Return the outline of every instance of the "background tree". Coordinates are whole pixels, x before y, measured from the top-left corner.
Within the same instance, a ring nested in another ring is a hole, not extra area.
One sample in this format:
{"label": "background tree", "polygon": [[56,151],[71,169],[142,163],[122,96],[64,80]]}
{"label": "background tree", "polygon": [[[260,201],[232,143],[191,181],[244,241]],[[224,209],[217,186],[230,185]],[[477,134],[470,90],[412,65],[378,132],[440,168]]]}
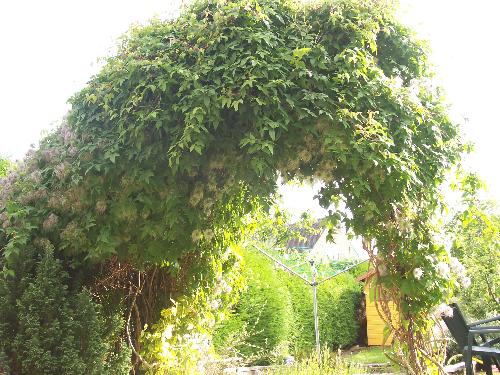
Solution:
{"label": "background tree", "polygon": [[470,278],[468,288],[460,288],[458,295],[461,304],[468,315],[473,318],[482,319],[500,314],[500,216],[498,212],[498,208],[494,203],[481,200],[478,195],[478,189],[481,185],[476,176],[470,175],[464,179],[462,189],[464,193],[463,198],[464,208],[457,213],[450,225],[452,235],[454,239],[452,251],[453,255],[458,258],[465,268],[460,270]]}

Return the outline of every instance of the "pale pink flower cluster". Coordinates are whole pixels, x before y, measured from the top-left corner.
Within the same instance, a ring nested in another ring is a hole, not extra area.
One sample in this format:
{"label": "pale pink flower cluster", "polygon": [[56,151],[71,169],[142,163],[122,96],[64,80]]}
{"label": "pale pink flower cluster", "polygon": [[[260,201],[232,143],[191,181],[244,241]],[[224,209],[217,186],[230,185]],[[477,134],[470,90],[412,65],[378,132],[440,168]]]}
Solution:
{"label": "pale pink flower cluster", "polygon": [[6,202],[9,198],[14,190],[15,184],[15,182],[18,176],[18,174],[16,171],[12,171],[8,173],[7,177],[3,178],[0,178],[0,210],[2,210],[5,206]]}
{"label": "pale pink flower cluster", "polygon": [[66,124],[65,124],[61,127],[60,132],[61,136],[63,140],[64,144],[70,144],[73,140],[74,138],[74,134],[71,128]]}
{"label": "pale pink flower cluster", "polygon": [[203,198],[204,194],[203,186],[201,184],[197,184],[193,190],[190,197],[189,202],[193,207],[197,205]]}
{"label": "pale pink flower cluster", "polygon": [[56,177],[60,180],[62,180],[66,177],[68,170],[68,165],[65,163],[59,163],[54,169],[54,173]]}
{"label": "pale pink flower cluster", "polygon": [[31,172],[29,176],[30,180],[36,184],[39,184],[42,180],[42,174],[40,170],[36,170],[32,172]]}
{"label": "pale pink flower cluster", "polygon": [[29,191],[22,195],[21,195],[19,199],[21,203],[25,204],[29,204],[40,200],[46,198],[48,192],[44,189],[39,189],[35,190]]}
{"label": "pale pink flower cluster", "polygon": [[77,155],[78,151],[78,150],[75,146],[71,146],[68,148],[68,152],[69,156],[73,157]]}
{"label": "pale pink flower cluster", "polygon": [[11,224],[8,215],[4,212],[0,214],[0,222],[3,229],[9,228]]}
{"label": "pale pink flower cluster", "polygon": [[42,157],[45,162],[50,163],[55,160],[58,156],[59,153],[57,149],[51,148],[52,149],[47,149],[43,151],[42,152]]}
{"label": "pale pink flower cluster", "polygon": [[57,224],[59,219],[58,216],[52,213],[43,221],[42,228],[46,231],[51,231]]}

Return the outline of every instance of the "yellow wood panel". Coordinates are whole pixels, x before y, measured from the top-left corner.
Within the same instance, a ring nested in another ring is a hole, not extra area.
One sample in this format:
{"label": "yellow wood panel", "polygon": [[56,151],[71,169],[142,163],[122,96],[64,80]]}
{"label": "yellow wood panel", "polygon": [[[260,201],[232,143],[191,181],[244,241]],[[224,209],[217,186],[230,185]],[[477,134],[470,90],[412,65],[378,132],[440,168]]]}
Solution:
{"label": "yellow wood panel", "polygon": [[[378,345],[388,345],[392,343],[392,335],[391,333],[384,343],[384,334],[386,330],[386,324],[380,316],[378,312],[377,308],[375,304],[373,291],[370,296],[370,291],[365,287],[366,295],[366,304],[367,332],[368,344],[369,346]],[[397,310],[394,304],[390,303],[389,308],[391,313],[396,320]]]}
{"label": "yellow wood panel", "polygon": [[[392,341],[392,335],[391,333],[384,343],[384,334],[386,331],[386,324],[380,316],[375,303],[375,299],[381,297],[378,297],[373,287],[376,283],[374,276],[367,279],[364,286],[365,298],[365,310],[367,322],[367,329],[368,345],[379,345],[390,344]],[[389,303],[389,309],[391,314],[396,323],[398,319],[397,307],[392,303]]]}

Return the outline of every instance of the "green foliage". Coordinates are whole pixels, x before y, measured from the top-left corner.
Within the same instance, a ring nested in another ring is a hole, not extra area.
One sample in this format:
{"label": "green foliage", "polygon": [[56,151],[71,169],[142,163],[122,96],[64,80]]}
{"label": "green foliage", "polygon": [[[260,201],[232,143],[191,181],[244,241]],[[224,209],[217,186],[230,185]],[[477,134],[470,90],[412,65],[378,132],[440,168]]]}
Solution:
{"label": "green foliage", "polygon": [[[286,287],[280,280],[276,271],[271,263],[253,250],[245,249],[244,254],[245,267],[243,276],[247,285],[228,320],[224,321],[214,337],[215,348],[221,350],[228,346],[234,347],[236,353],[232,353],[248,358],[256,357],[253,363],[270,362],[274,360],[273,356],[282,355],[287,353],[277,353],[279,349],[287,347],[293,319],[291,301]],[[244,341],[235,347],[232,342],[240,335],[245,335]]]}
{"label": "green foliage", "polygon": [[[4,318],[0,327],[0,368],[7,373],[23,375],[54,374],[127,374],[130,370],[129,349],[121,339],[122,319],[117,315],[106,316],[101,307],[92,302],[89,293],[84,290],[75,295],[68,295],[67,283],[68,275],[62,269],[60,262],[53,257],[52,251],[48,250],[36,267],[34,275],[25,275],[19,282],[25,287],[17,301],[11,300],[12,290],[7,290],[6,284],[1,284],[0,295],[0,312]],[[15,285],[7,285],[14,290]],[[18,315],[12,320],[12,314]]]}
{"label": "green foliage", "polygon": [[[72,108],[62,127],[44,139],[15,172],[1,182],[0,199],[0,246],[4,280],[15,277],[40,255],[35,243],[46,238],[55,247],[54,256],[62,261],[72,279],[90,282],[96,267],[114,258],[138,268],[154,264],[169,268],[172,275],[181,275],[185,285],[176,286],[175,294],[188,294],[217,273],[212,269],[229,245],[239,242],[244,232],[243,216],[272,200],[279,174],[286,180],[320,180],[325,183],[317,197],[324,208],[342,202],[350,214],[333,211],[328,220],[333,227],[340,220],[357,234],[377,241],[379,267],[385,269],[378,281],[398,295],[402,312],[401,338],[420,337],[430,328],[426,313],[450,293],[453,282],[434,271],[436,263],[449,261],[443,246],[433,240],[432,218],[440,204],[437,190],[446,170],[458,160],[461,146],[456,125],[449,120],[440,92],[431,87],[424,45],[395,20],[392,9],[382,2],[365,0],[340,0],[304,5],[285,0],[221,1],[197,2],[175,20],[134,28],[124,39],[118,51],[84,89],[71,98]],[[415,267],[425,268],[431,275],[425,283],[410,278]],[[69,293],[77,295],[82,287],[77,281]],[[407,352],[414,346],[402,343]],[[405,334],[411,322],[412,335]]]}
{"label": "green foliage", "polygon": [[169,307],[162,310],[160,319],[150,328],[146,327],[142,334],[141,341],[145,363],[143,367],[147,374],[203,374],[211,349],[211,341],[214,328],[225,316],[233,305],[242,285],[242,281],[239,257],[229,250],[225,253],[223,266],[217,275],[215,285],[211,283],[202,284],[192,295],[183,295]]}
{"label": "green foliage", "polygon": [[[281,359],[288,351],[296,355],[310,352],[315,346],[314,324],[312,298],[312,289],[301,280],[278,269],[266,258],[254,250],[245,249],[244,256],[247,269],[246,276],[247,286],[229,319],[221,324],[214,339],[216,349],[220,351],[233,344],[234,340],[243,336],[243,340],[236,348],[236,354],[259,361],[271,362],[272,360]],[[322,284],[318,289],[319,317],[322,343],[330,348],[346,347],[355,343],[359,333],[359,324],[357,320],[357,309],[361,295],[361,287],[351,275],[346,274]]]}
{"label": "green foliage", "polygon": [[3,159],[5,158],[0,157],[0,177],[2,177],[6,175],[9,167],[10,165],[10,163],[8,159]]}
{"label": "green foliage", "polygon": [[291,214],[275,203],[269,210],[264,207],[256,208],[247,223],[247,236],[252,238],[269,249],[284,249],[288,240],[296,238],[299,239],[304,239],[306,235],[317,233],[319,229],[314,227],[315,220],[309,212],[303,212],[299,220],[293,223],[291,221]]}
{"label": "green foliage", "polygon": [[472,176],[467,176],[463,190],[465,207],[457,213],[449,227],[454,238],[452,254],[457,257],[465,267],[463,271],[470,280],[470,286],[466,288],[460,288],[458,294],[461,306],[470,317],[478,319],[483,319],[500,314],[500,217],[497,207],[489,202],[480,201],[476,193],[478,187],[477,182]]}
{"label": "green foliage", "polygon": [[[361,287],[352,275],[343,274],[320,285],[317,290],[320,333],[321,343],[332,349],[351,346],[356,343],[359,335],[359,323],[357,319],[357,309],[359,305],[361,296]],[[293,276],[280,271],[280,276],[287,286],[292,298],[293,316],[294,327],[291,331],[290,348],[296,354],[310,351],[315,345],[312,288]]]}
{"label": "green foliage", "polygon": [[367,347],[362,349],[359,351],[355,352],[347,357],[347,359],[349,362],[361,364],[388,364],[388,359],[385,355],[384,347]]}

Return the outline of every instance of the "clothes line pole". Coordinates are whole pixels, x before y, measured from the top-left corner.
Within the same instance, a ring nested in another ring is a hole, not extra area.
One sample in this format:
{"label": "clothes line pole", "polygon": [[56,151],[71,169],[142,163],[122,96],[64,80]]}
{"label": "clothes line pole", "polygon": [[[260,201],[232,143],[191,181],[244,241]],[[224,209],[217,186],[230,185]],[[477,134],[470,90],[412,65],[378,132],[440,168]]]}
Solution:
{"label": "clothes line pole", "polygon": [[311,260],[310,262],[312,274],[312,280],[311,284],[313,292],[313,306],[314,322],[315,332],[316,348],[318,359],[318,363],[321,363],[321,348],[320,344],[319,325],[318,311],[317,294],[317,288],[318,284],[316,281],[317,274],[317,270],[314,264],[314,260]]}

